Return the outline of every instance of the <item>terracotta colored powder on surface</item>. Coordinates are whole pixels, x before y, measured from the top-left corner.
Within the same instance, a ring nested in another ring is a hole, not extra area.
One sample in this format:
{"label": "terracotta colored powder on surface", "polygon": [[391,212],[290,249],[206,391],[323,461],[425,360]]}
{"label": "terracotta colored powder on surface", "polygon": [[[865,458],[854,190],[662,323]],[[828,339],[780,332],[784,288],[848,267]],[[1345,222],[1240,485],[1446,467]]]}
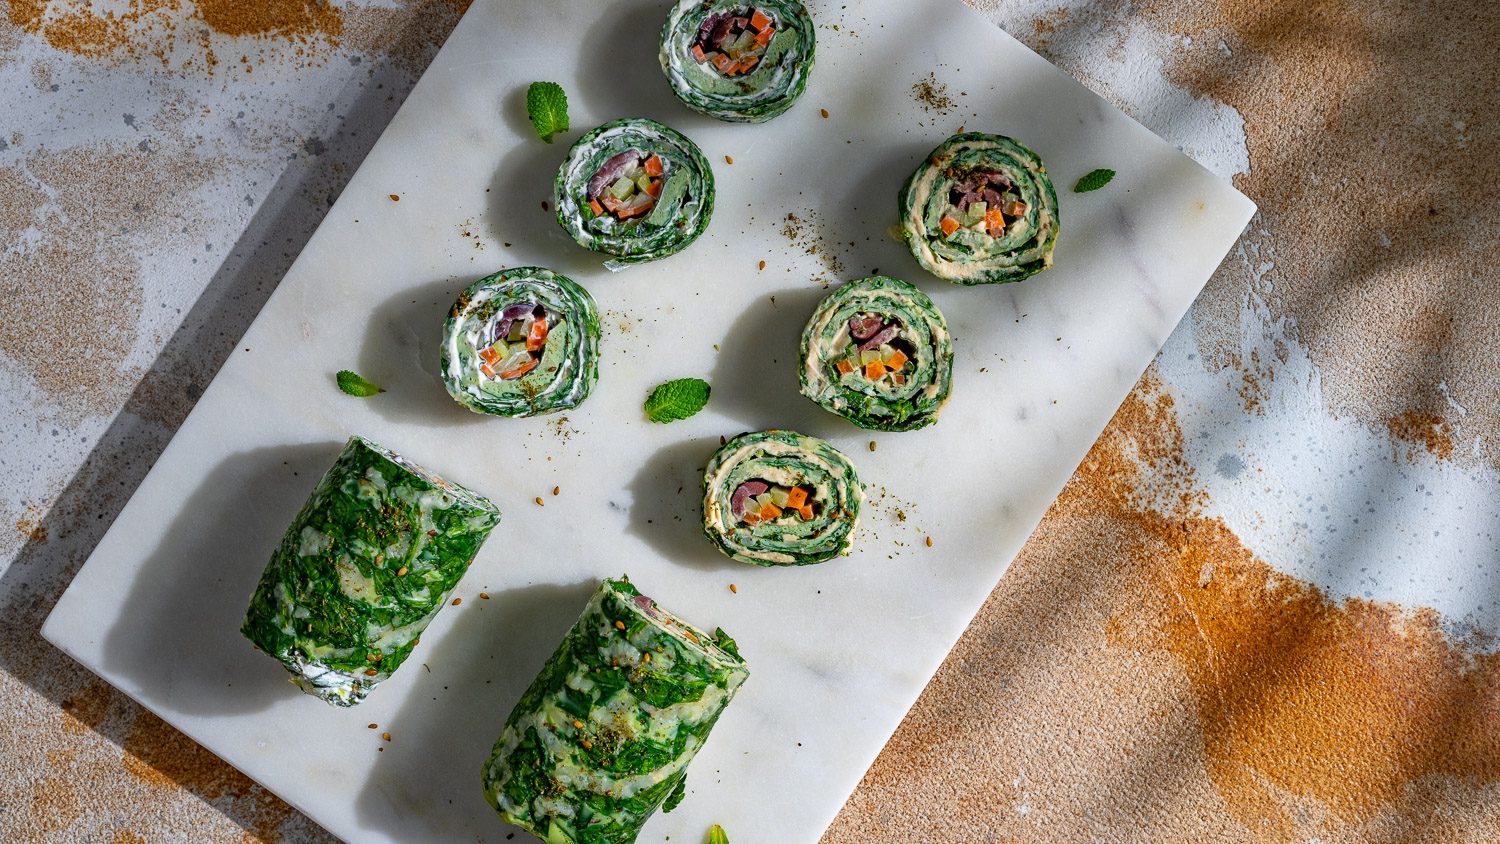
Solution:
{"label": "terracotta colored powder on surface", "polygon": [[1169,77],[1195,93],[1229,104],[1244,117],[1251,171],[1236,182],[1260,206],[1268,238],[1255,238],[1274,267],[1259,281],[1243,262],[1227,261],[1211,291],[1254,289],[1268,303],[1272,319],[1291,317],[1290,332],[1307,345],[1331,413],[1356,417],[1377,430],[1408,410],[1448,416],[1455,403],[1465,411],[1453,431],[1455,461],[1500,465],[1500,275],[1479,256],[1495,254],[1500,224],[1500,109],[1500,6],[1439,0],[1297,0],[1189,2],[1185,0],[1151,0],[1136,5],[1147,21],[1192,42],[1175,50]]}
{"label": "terracotta colored powder on surface", "polygon": [[825,844],[877,841],[1243,841],[1247,842],[1490,841],[1500,834],[1500,655],[1477,655],[1446,639],[1435,613],[1360,600],[1337,603],[1309,584],[1284,576],[1250,552],[1221,521],[1203,516],[1204,496],[1185,460],[1172,399],[1149,372],[1096,445],[826,836]]}
{"label": "terracotta colored powder on surface", "polygon": [[[1412,410],[1408,410],[1387,420],[1387,429],[1394,443],[1419,446],[1427,452],[1441,460],[1451,459],[1454,451],[1453,426],[1448,420],[1436,414]],[[1416,461],[1418,454],[1416,450],[1407,447],[1405,456],[1408,461]]]}

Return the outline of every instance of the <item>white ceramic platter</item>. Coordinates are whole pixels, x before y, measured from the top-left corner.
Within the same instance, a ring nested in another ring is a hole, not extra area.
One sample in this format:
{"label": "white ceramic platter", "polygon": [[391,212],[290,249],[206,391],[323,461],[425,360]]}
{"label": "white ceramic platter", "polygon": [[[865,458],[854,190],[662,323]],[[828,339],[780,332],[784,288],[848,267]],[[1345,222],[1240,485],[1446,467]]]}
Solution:
{"label": "white ceramic platter", "polygon": [[[721,625],[738,638],[753,675],[690,770],[688,800],[648,824],[646,840],[699,841],[710,822],[724,823],[736,844],[816,842],[1090,445],[1253,213],[1247,199],[954,0],[860,0],[812,6],[821,42],[808,92],[790,112],[761,127],[718,123],[690,112],[673,98],[655,59],[664,2],[552,0],[545,3],[475,3],[215,380],[52,613],[45,637],[338,835],[355,842],[504,841],[508,832],[482,800],[478,771],[509,709],[574,619],[599,577],[627,572],[644,591],[700,625]],[[275,662],[253,651],[237,632],[250,591],[281,533],[348,434],[360,432],[495,499],[506,515],[459,588],[465,602],[440,614],[409,665],[355,710],[333,709],[291,687]],[[459,288],[500,266],[547,265],[588,286],[606,314],[600,382],[577,412],[526,421],[480,417],[451,402],[436,377],[441,320]],[[926,153],[960,126],[1015,135],[1040,152],[1059,186],[1062,227],[1054,268],[1022,284],[962,289],[926,276],[889,234],[899,186]],[[947,315],[956,338],[955,396],[936,427],[871,437],[797,394],[796,340],[825,285],[878,270],[922,284]],[[613,274],[570,241],[542,207],[568,142],[600,121],[634,115],[657,118],[696,139],[715,166],[719,200],[708,234],[679,256]],[[700,470],[724,434],[780,426],[829,439],[853,458],[872,493],[854,555],[807,569],[761,570],[722,559],[698,533]],[[656,382],[690,374],[711,380],[715,399],[702,415],[667,427],[646,422],[640,401]],[[538,78],[559,81],[570,94],[573,131],[552,146],[538,141],[524,117],[524,86]],[[331,376],[341,367],[358,370],[390,391],[366,401],[339,394]],[[1073,195],[1072,182],[1095,166],[1120,171],[1099,193]],[[912,87],[930,76],[954,103],[945,109],[918,100]]]}

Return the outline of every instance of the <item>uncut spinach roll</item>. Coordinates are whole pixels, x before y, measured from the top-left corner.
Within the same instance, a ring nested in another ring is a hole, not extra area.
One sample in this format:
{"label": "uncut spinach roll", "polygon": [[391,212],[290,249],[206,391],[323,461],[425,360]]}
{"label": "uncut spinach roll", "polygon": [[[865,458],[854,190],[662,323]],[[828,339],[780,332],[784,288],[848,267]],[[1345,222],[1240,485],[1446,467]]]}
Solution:
{"label": "uncut spinach roll", "polygon": [[838,449],[819,439],[783,429],[737,435],[718,450],[705,469],[703,510],[705,535],[721,552],[735,560],[762,566],[806,565],[822,562],[848,552],[856,526],[864,491],[852,464]]}
{"label": "uncut spinach roll", "polygon": [[752,4],[727,0],[678,0],[663,28],[659,55],[661,66],[678,98],[691,109],[723,121],[753,123],[766,121],[786,111],[803,94],[815,60],[815,28],[805,6],[796,0],[761,0]]}
{"label": "uncut spinach roll", "polygon": [[666,257],[684,249],[702,234],[710,222],[715,196],[714,179],[709,164],[696,144],[673,129],[649,119],[633,118],[608,122],[584,135],[572,147],[555,180],[554,193],[559,223],[577,243],[593,251],[613,256],[604,266],[613,270]]}
{"label": "uncut spinach roll", "polygon": [[504,270],[477,281],[461,293],[446,318],[441,357],[442,379],[452,398],[475,412],[522,418],[572,408],[585,401],[597,379],[600,328],[596,304],[586,289],[564,276],[537,266]]}
{"label": "uncut spinach roll", "polygon": [[1057,197],[1049,175],[1037,154],[1011,137],[970,132],[953,136],[939,145],[915,171],[898,195],[902,234],[917,261],[929,272],[955,283],[969,285],[1020,281],[1050,267],[1059,228]]}
{"label": "uncut spinach roll", "polygon": [[800,349],[800,391],[823,407],[863,428],[886,431],[910,431],[932,424],[950,395],[952,371],[952,341],[945,319],[932,300],[913,285],[893,277],[873,276],[848,282],[826,297],[814,312],[803,333]]}
{"label": "uncut spinach roll", "polygon": [[506,822],[522,827],[551,844],[631,844],[659,805],[669,811],[683,798],[687,768],[749,672],[733,640],[719,628],[712,636],[669,613],[625,579],[605,579],[574,626],[514,707],[481,773],[485,798]]}
{"label": "uncut spinach roll", "polygon": [[257,648],[281,662],[301,689],[339,707],[356,705],[379,683],[391,676],[410,654],[422,632],[436,616],[501,515],[490,501],[415,465],[370,440],[352,437],[289,527],[265,570],[250,603],[241,631]]}

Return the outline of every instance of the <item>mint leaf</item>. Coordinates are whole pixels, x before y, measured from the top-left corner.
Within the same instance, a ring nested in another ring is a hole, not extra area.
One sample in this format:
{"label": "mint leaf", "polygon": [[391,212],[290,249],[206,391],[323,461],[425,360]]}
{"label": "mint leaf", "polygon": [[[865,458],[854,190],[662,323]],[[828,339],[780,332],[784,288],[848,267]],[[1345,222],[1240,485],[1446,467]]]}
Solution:
{"label": "mint leaf", "polygon": [[722,826],[715,824],[710,827],[707,837],[706,844],[729,844],[729,840]]}
{"label": "mint leaf", "polygon": [[685,776],[678,780],[673,789],[666,798],[662,806],[663,813],[669,813],[675,809],[685,797]]}
{"label": "mint leaf", "polygon": [[547,143],[551,143],[555,135],[569,130],[567,97],[562,87],[556,83],[548,82],[532,82],[528,88],[526,97],[528,115],[536,130],[539,137]]}
{"label": "mint leaf", "polygon": [[699,412],[708,402],[711,390],[710,385],[701,379],[695,378],[683,378],[664,383],[654,388],[646,400],[644,406],[646,414],[652,422],[665,423],[689,418]]}
{"label": "mint leaf", "polygon": [[713,639],[715,646],[738,659],[742,659],[737,647],[737,643],[721,628],[715,628]]}
{"label": "mint leaf", "polygon": [[337,373],[336,378],[339,389],[346,394],[357,397],[368,397],[384,392],[384,389],[364,378],[352,371],[342,370]]}
{"label": "mint leaf", "polygon": [[1102,168],[1094,170],[1080,178],[1073,189],[1075,193],[1086,193],[1102,188],[1114,178],[1116,170]]}

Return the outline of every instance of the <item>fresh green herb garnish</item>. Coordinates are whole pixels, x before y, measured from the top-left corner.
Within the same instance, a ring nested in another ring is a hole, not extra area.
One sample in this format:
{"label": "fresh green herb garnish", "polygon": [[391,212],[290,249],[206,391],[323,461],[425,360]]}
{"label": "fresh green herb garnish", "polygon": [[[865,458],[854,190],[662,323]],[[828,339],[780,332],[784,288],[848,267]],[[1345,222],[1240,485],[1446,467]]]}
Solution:
{"label": "fresh green herb garnish", "polygon": [[339,389],[346,394],[357,397],[368,397],[384,392],[383,388],[364,378],[353,371],[342,370],[337,373],[336,378]]}
{"label": "fresh green herb garnish", "polygon": [[715,824],[710,827],[707,837],[706,844],[729,844],[729,840],[722,826]]}
{"label": "fresh green herb garnish", "polygon": [[672,791],[667,797],[662,805],[662,809],[663,813],[669,813],[675,809],[685,797],[685,776],[678,780]]}
{"label": "fresh green herb garnish", "polygon": [[689,418],[699,412],[708,402],[711,390],[710,385],[701,379],[695,378],[683,378],[670,381],[657,386],[646,399],[644,407],[650,420],[659,423],[665,423]]}
{"label": "fresh green herb garnish", "polygon": [[550,144],[556,134],[568,131],[569,127],[567,97],[562,87],[554,82],[532,82],[527,91],[527,105],[528,115],[540,138]]}
{"label": "fresh green herb garnish", "polygon": [[1075,193],[1086,193],[1102,188],[1114,178],[1117,172],[1111,169],[1102,168],[1094,170],[1080,178],[1073,189]]}

